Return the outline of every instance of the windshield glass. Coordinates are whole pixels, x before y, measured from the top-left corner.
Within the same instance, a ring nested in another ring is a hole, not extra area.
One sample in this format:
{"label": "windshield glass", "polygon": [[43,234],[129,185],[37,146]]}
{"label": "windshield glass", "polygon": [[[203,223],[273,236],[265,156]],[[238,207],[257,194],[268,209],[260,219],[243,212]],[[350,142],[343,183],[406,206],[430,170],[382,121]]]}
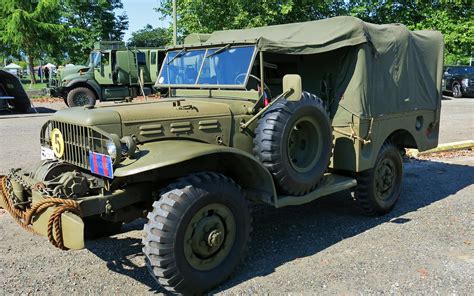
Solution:
{"label": "windshield glass", "polygon": [[101,54],[98,52],[95,51],[91,52],[87,65],[89,66],[87,67],[98,67],[100,64],[100,60]]}
{"label": "windshield glass", "polygon": [[214,48],[190,50],[180,50],[168,52],[161,70],[158,81],[158,85],[163,86],[194,86],[198,87],[227,86],[242,86],[246,83],[250,68],[255,52],[255,46],[250,46],[220,47]]}
{"label": "windshield glass", "polygon": [[163,64],[159,82],[163,84],[195,84],[200,66],[205,54],[205,50],[194,50],[192,51],[179,51],[169,52],[165,61]]}

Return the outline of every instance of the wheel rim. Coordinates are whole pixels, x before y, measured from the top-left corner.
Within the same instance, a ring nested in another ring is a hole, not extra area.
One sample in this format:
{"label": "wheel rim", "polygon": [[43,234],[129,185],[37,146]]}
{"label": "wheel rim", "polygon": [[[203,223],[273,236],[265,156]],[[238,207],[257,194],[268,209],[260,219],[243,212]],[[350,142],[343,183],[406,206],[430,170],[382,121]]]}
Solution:
{"label": "wheel rim", "polygon": [[76,106],[83,106],[88,104],[89,103],[89,99],[86,93],[82,92],[79,92],[74,96],[73,101]]}
{"label": "wheel rim", "polygon": [[322,135],[320,131],[320,127],[318,123],[314,118],[308,116],[299,119],[293,126],[288,137],[288,156],[291,165],[297,172],[306,172],[311,170],[320,157],[322,150],[319,144],[322,142]]}
{"label": "wheel rim", "polygon": [[229,208],[224,205],[215,203],[206,206],[200,209],[193,217],[187,227],[184,238],[184,250],[185,256],[189,264],[194,268],[198,270],[209,270],[214,268],[220,264],[227,256],[230,252],[235,241],[236,229],[235,218]]}
{"label": "wheel rim", "polygon": [[459,85],[455,85],[453,88],[453,96],[454,96],[456,97],[460,95],[460,89]]}
{"label": "wheel rim", "polygon": [[375,184],[375,192],[378,199],[382,201],[386,201],[390,200],[392,196],[396,186],[397,172],[396,166],[393,160],[386,158],[381,161],[377,167],[375,171],[375,176],[374,180]]}

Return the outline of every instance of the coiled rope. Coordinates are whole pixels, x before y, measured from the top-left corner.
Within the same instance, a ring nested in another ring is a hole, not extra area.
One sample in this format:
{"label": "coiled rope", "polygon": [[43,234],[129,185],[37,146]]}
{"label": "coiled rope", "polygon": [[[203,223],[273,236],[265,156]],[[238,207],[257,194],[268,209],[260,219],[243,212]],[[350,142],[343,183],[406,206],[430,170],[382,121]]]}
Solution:
{"label": "coiled rope", "polygon": [[30,208],[24,211],[17,208],[13,205],[12,192],[9,188],[11,188],[11,184],[7,177],[8,176],[0,176],[0,197],[3,201],[5,205],[5,209],[22,228],[32,233],[36,233],[32,227],[32,221],[35,215],[39,214],[50,207],[55,207],[55,208],[48,221],[47,234],[48,240],[56,247],[63,250],[69,250],[64,245],[62,230],[61,215],[66,212],[71,212],[79,216],[80,216],[80,210],[79,203],[73,200],[67,199],[63,199],[52,197],[47,197],[35,204]]}

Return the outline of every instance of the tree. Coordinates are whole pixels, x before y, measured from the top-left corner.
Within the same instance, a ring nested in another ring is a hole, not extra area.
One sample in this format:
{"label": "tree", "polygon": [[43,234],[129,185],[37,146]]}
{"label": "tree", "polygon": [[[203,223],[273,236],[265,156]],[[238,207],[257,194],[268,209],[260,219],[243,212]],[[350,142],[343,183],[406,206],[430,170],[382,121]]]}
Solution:
{"label": "tree", "polygon": [[[341,14],[344,10],[344,1],[300,0],[235,0],[231,1],[215,0],[179,0],[177,3],[177,11],[179,34],[181,38],[190,33],[209,33],[218,30],[246,28],[269,25],[293,22],[313,20]],[[160,7],[155,9],[163,16],[168,17],[172,14],[172,0],[162,0]]]}
{"label": "tree", "polygon": [[444,35],[445,47],[445,64],[467,64],[470,57],[474,56],[474,25],[473,4],[468,1],[403,1],[395,1],[391,0],[379,1],[349,1],[348,8],[349,13],[364,20],[374,23],[401,23],[406,25],[409,29],[416,30],[432,29],[440,31]]}
{"label": "tree", "polygon": [[123,8],[122,0],[101,0],[89,1],[63,0],[62,15],[63,22],[73,31],[68,37],[63,48],[67,48],[66,55],[71,63],[83,63],[87,59],[88,55],[96,41],[107,40],[123,40],[124,32],[128,27],[128,16],[124,13],[116,16],[114,10]]}
{"label": "tree", "polygon": [[59,22],[59,17],[60,5],[59,0],[40,0],[36,1],[26,0],[2,0],[0,4],[0,18],[3,20],[0,23],[0,42],[7,44],[14,50],[23,52],[28,56],[29,68],[31,75],[31,84],[36,83],[33,62],[35,58],[40,58],[43,53],[48,52],[55,52],[59,48],[65,34],[66,30],[65,26]]}
{"label": "tree", "polygon": [[154,28],[148,23],[144,28],[132,33],[131,37],[127,43],[129,47],[162,47],[170,43],[170,37],[166,29],[160,28]]}
{"label": "tree", "polygon": [[[178,34],[181,39],[188,34],[193,32],[208,33],[218,30],[246,28],[269,25],[313,20],[342,15],[353,15],[366,21],[379,24],[388,23],[403,23],[411,29],[433,29],[441,31],[445,38],[445,63],[467,63],[468,58],[474,55],[474,27],[473,4],[472,0],[437,0],[433,1],[393,0],[371,1],[361,0],[339,1],[305,0],[233,0],[229,1],[219,0],[177,0]],[[156,9],[162,16],[167,17],[171,16],[172,0],[161,0],[161,6]],[[171,30],[167,30],[171,36]]]}

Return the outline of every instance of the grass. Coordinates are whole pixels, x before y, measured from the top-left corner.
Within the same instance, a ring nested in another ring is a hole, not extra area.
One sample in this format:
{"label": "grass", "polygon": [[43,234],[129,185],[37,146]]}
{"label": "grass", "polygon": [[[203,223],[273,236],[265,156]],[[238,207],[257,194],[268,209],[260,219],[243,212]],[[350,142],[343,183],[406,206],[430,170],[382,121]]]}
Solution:
{"label": "grass", "polygon": [[25,90],[39,90],[43,89],[47,87],[47,84],[45,83],[40,83],[40,81],[38,78],[36,84],[31,85],[31,81],[29,77],[25,77],[21,79],[22,84]]}

